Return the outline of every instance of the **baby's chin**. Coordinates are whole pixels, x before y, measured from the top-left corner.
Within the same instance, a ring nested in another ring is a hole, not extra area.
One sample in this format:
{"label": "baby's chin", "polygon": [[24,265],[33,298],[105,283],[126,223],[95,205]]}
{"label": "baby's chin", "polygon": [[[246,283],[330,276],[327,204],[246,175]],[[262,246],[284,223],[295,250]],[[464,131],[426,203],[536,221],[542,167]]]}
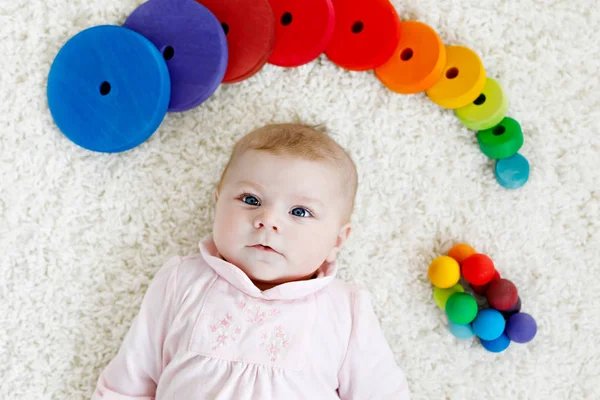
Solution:
{"label": "baby's chin", "polygon": [[252,281],[264,284],[270,284],[275,285],[288,282],[291,278],[287,277],[280,272],[281,270],[275,266],[262,263],[263,265],[259,262],[258,262],[250,266],[238,266]]}
{"label": "baby's chin", "polygon": [[307,276],[283,276],[280,274],[266,274],[262,272],[254,274],[246,272],[246,274],[250,279],[258,288],[262,290],[266,290],[265,287],[268,288],[274,287],[285,283],[301,281],[308,280],[312,279],[316,277],[317,273],[316,271],[306,275]]}
{"label": "baby's chin", "polygon": [[254,282],[272,283],[277,284],[278,282],[285,281],[285,277],[279,272],[285,266],[278,266],[271,262],[266,262],[261,260],[251,259],[253,260],[237,259],[234,257],[227,257],[222,254],[222,258],[226,261],[232,264],[238,268],[243,272]]}
{"label": "baby's chin", "polygon": [[314,271],[304,275],[297,274],[293,275],[289,274],[291,267],[282,259],[276,260],[272,259],[256,258],[252,257],[248,258],[242,256],[238,258],[234,257],[227,257],[222,255],[223,259],[234,265],[242,271],[259,289],[264,290],[263,287],[269,288],[286,283],[291,282],[311,279],[315,276],[318,266]]}

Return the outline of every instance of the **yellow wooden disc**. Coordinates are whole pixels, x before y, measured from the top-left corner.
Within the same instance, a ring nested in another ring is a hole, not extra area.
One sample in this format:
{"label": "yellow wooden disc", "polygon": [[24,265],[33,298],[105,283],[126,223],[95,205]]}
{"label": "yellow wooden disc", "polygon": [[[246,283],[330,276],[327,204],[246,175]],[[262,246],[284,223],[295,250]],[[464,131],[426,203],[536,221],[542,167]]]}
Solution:
{"label": "yellow wooden disc", "polygon": [[491,78],[487,78],[485,86],[481,94],[475,100],[475,101],[464,107],[459,108],[454,111],[456,115],[467,128],[478,131],[488,129],[493,127],[500,123],[506,115],[508,108],[508,99],[503,90],[502,86],[495,80]]}
{"label": "yellow wooden disc", "polygon": [[461,46],[446,46],[447,64],[444,72],[438,82],[426,91],[427,96],[435,103],[442,107],[452,109],[463,107],[476,100],[484,88],[486,81],[486,73],[482,63],[478,55],[469,48]]}

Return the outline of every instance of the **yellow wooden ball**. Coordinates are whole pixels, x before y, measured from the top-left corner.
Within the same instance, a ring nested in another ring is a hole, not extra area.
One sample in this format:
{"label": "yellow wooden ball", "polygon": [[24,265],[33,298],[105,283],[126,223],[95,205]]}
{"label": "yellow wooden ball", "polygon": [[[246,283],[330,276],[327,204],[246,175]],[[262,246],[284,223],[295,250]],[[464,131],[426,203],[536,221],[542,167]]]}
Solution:
{"label": "yellow wooden ball", "polygon": [[456,260],[447,256],[440,256],[432,261],[428,269],[428,278],[434,286],[444,289],[449,288],[457,284],[460,278],[460,266]]}

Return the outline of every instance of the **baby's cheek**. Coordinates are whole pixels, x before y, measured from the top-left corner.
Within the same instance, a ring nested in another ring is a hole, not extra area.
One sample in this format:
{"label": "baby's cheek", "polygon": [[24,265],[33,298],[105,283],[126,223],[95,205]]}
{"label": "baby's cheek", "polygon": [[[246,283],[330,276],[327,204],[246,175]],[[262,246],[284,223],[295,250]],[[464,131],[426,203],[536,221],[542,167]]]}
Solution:
{"label": "baby's cheek", "polygon": [[301,243],[300,249],[302,249],[303,262],[305,265],[320,264],[315,266],[318,267],[325,258],[331,246],[330,241],[325,233],[319,230],[315,230],[297,240]]}
{"label": "baby's cheek", "polygon": [[232,211],[222,208],[224,209],[218,209],[215,218],[213,229],[215,235],[221,242],[223,246],[230,241],[236,234],[235,223],[236,219]]}
{"label": "baby's cheek", "polygon": [[235,208],[231,207],[224,207],[218,211],[218,217],[216,221],[220,226],[220,228],[226,230],[230,230],[234,228],[241,222],[239,214]]}

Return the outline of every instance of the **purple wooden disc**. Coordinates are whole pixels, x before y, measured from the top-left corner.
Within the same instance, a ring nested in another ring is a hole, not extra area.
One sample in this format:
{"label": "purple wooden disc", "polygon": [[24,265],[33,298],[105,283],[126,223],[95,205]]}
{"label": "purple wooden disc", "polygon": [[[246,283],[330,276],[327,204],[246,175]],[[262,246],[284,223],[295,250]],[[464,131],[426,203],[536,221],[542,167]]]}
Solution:
{"label": "purple wooden disc", "polygon": [[168,111],[175,112],[185,111],[197,106],[209,98],[216,90],[221,83],[227,67],[228,52],[226,36],[218,19],[204,6],[193,0],[149,0],[138,7],[125,21],[124,26],[143,35],[157,47],[165,59],[169,70],[171,82],[171,96]]}

